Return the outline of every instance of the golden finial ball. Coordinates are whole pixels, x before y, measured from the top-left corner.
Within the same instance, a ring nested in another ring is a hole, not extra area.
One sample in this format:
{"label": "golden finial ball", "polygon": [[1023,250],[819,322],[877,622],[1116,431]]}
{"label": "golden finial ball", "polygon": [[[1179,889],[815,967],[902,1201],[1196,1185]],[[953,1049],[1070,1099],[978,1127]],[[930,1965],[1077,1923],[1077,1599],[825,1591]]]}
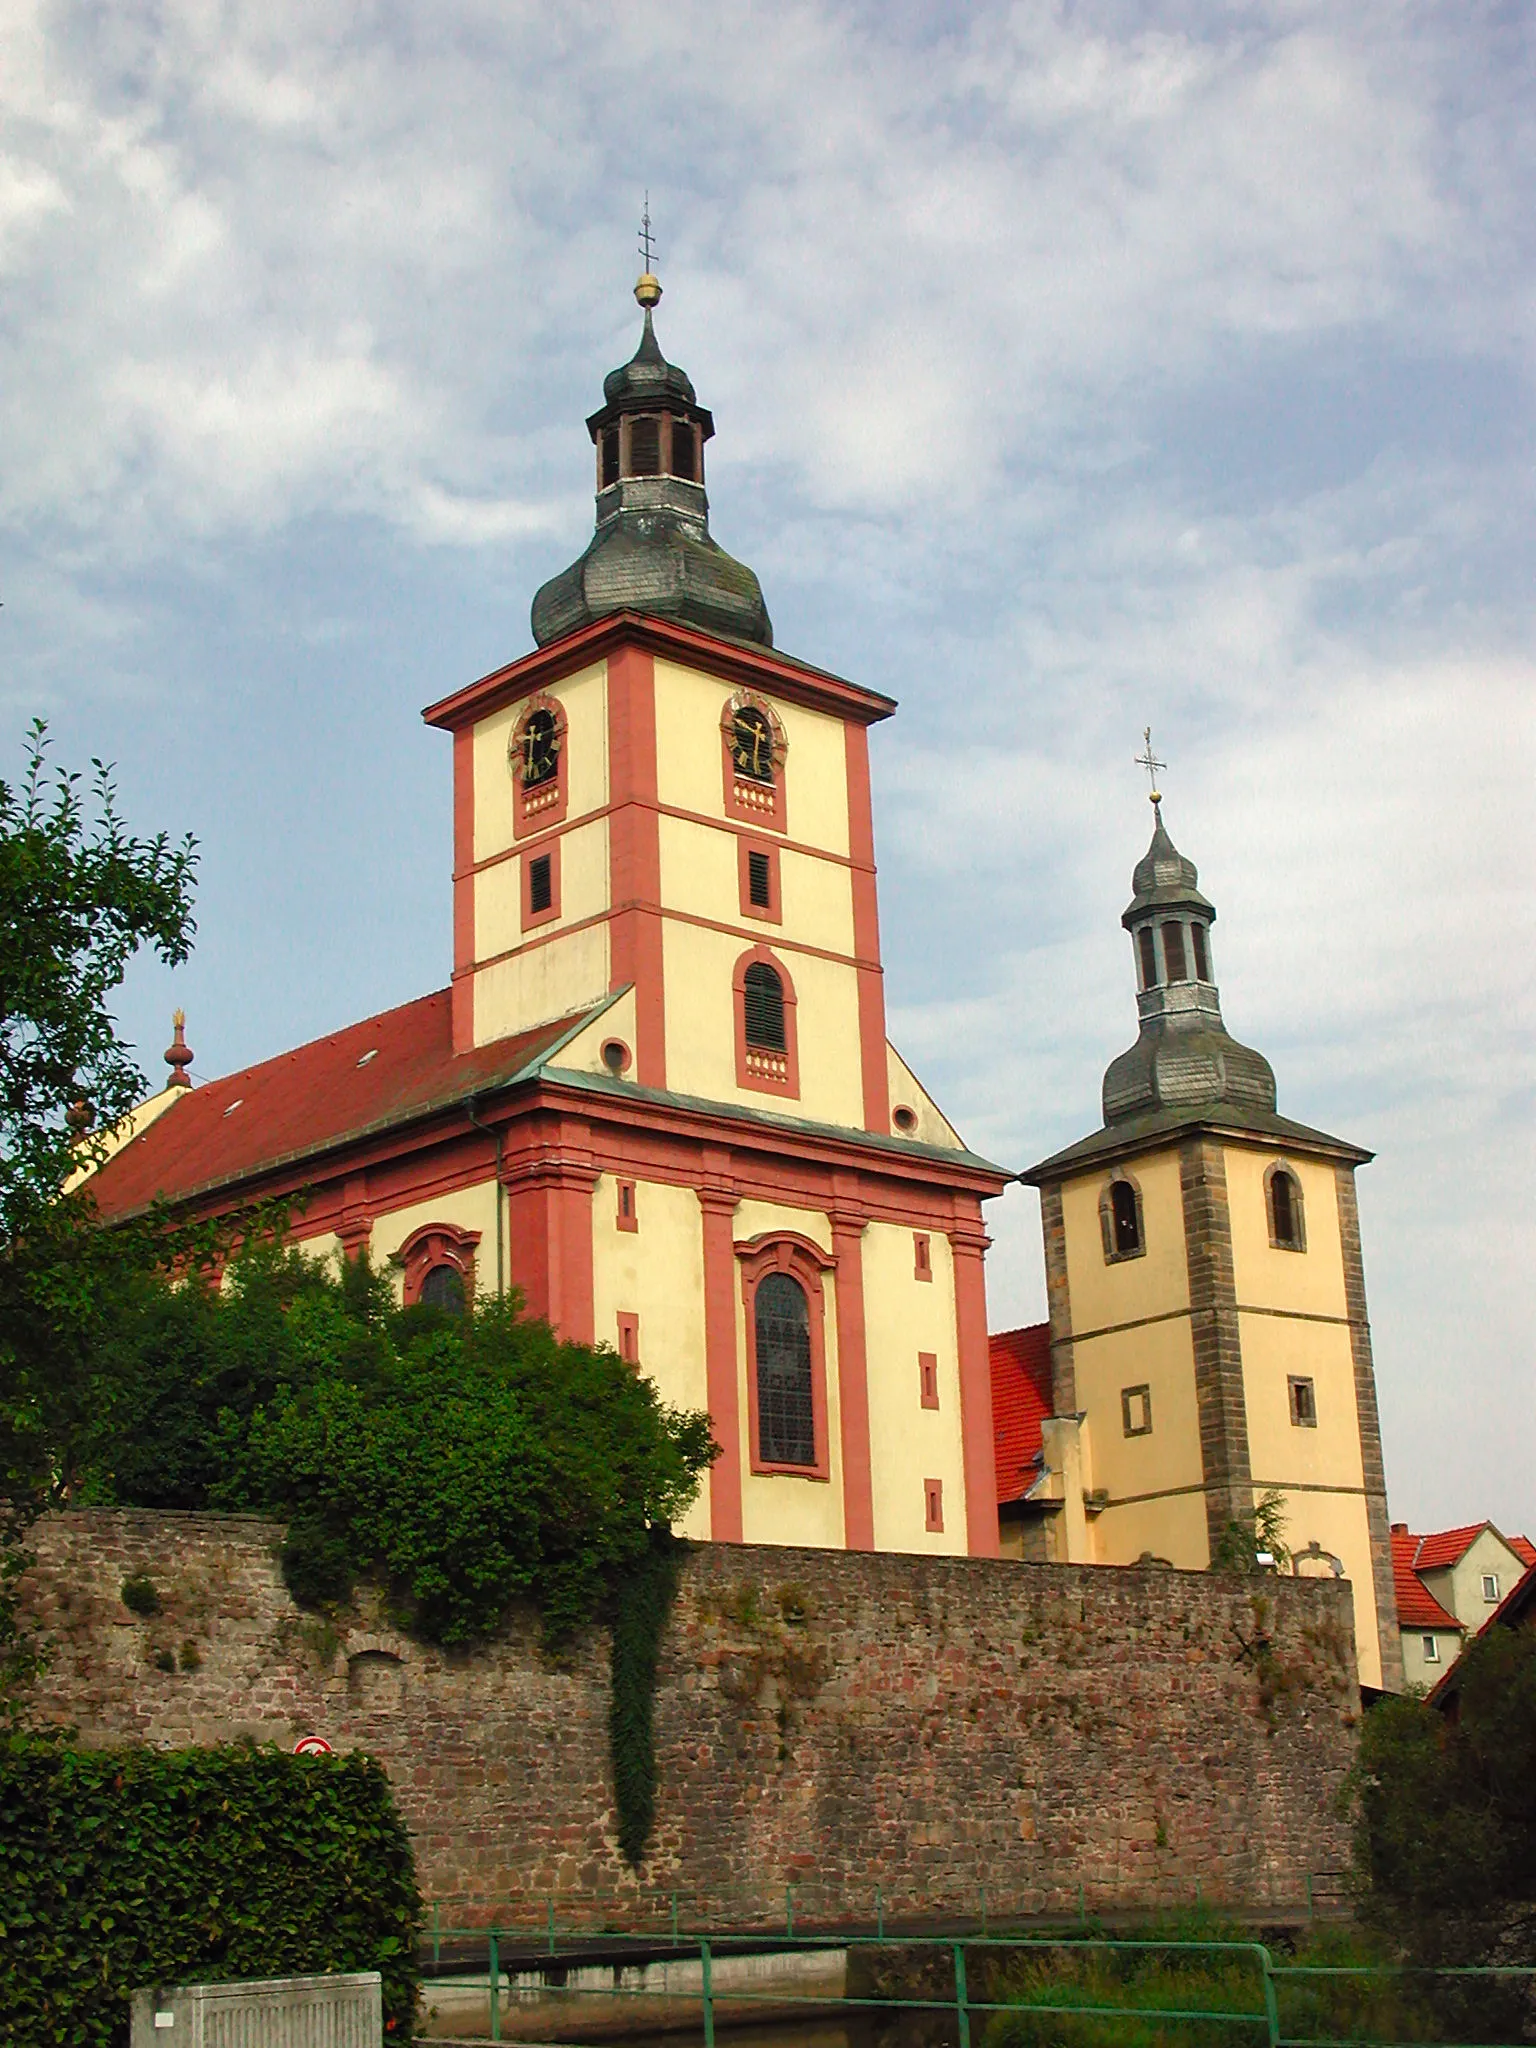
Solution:
{"label": "golden finial ball", "polygon": [[658,278],[648,270],[638,280],[634,288],[634,295],[637,301],[643,308],[650,309],[656,305],[662,295],[662,289]]}

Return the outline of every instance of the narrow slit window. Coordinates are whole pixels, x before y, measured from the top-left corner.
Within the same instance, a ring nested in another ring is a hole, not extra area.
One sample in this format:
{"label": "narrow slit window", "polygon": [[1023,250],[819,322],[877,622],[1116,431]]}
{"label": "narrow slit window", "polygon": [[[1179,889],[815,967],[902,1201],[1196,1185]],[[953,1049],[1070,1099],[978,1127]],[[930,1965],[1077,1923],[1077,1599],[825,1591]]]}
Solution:
{"label": "narrow slit window", "polygon": [[617,1316],[618,1348],[621,1360],[632,1367],[638,1366],[640,1357],[639,1344],[639,1319],[637,1313],[619,1312]]}
{"label": "narrow slit window", "polygon": [[929,1533],[942,1533],[944,1528],[943,1515],[943,1492],[942,1481],[938,1479],[924,1479],[925,1531]]}
{"label": "narrow slit window", "polygon": [[930,1234],[916,1231],[913,1238],[914,1248],[914,1277],[921,1281],[931,1281],[933,1276]]}
{"label": "narrow slit window", "polygon": [[630,469],[633,476],[652,476],[660,473],[660,420],[654,415],[641,415],[632,419],[630,427]]}
{"label": "narrow slit window", "polygon": [[1143,988],[1150,989],[1157,985],[1158,979],[1154,938],[1150,926],[1143,926],[1138,933],[1138,942]]}
{"label": "narrow slit window", "polygon": [[617,1183],[617,1199],[616,1220],[617,1228],[622,1231],[637,1232],[638,1225],[635,1184],[632,1180],[621,1179]]}
{"label": "narrow slit window", "polygon": [[764,851],[750,850],[747,856],[748,866],[749,900],[753,906],[765,909],[772,909],[771,870],[770,855]]}
{"label": "narrow slit window", "polygon": [[604,430],[601,439],[601,488],[607,488],[617,484],[620,478],[619,432],[616,424]]}
{"label": "narrow slit window", "polygon": [[775,969],[762,962],[754,962],[746,971],[744,978],[744,1025],[746,1044],[757,1049],[784,1052],[787,1048],[783,986]]}
{"label": "narrow slit window", "polygon": [[1209,963],[1205,927],[1197,921],[1191,923],[1190,932],[1194,957],[1196,977],[1199,981],[1208,983],[1210,979]]}
{"label": "narrow slit window", "polygon": [[753,1306],[760,1459],[764,1464],[815,1467],[816,1455],[809,1306],[804,1289],[788,1274],[771,1272],[757,1286]]}
{"label": "narrow slit window", "polygon": [[553,900],[552,864],[550,854],[536,856],[530,863],[529,884],[529,896],[530,910],[534,915],[551,909]]}
{"label": "narrow slit window", "polygon": [[925,1409],[936,1410],[940,1407],[938,1385],[938,1363],[936,1353],[919,1352],[920,1405]]}
{"label": "narrow slit window", "polygon": [[1164,957],[1170,982],[1183,982],[1189,978],[1186,962],[1183,925],[1176,922],[1167,922],[1162,927]]}
{"label": "narrow slit window", "polygon": [[671,429],[672,474],[684,480],[693,481],[697,480],[697,447],[694,428],[689,422],[674,418]]}
{"label": "narrow slit window", "polygon": [[1317,1427],[1317,1409],[1314,1380],[1308,1377],[1291,1376],[1288,1383],[1289,1389],[1291,1419],[1293,1426],[1311,1428]]}
{"label": "narrow slit window", "polygon": [[1152,1431],[1152,1416],[1149,1384],[1121,1389],[1123,1433],[1126,1437],[1149,1435]]}

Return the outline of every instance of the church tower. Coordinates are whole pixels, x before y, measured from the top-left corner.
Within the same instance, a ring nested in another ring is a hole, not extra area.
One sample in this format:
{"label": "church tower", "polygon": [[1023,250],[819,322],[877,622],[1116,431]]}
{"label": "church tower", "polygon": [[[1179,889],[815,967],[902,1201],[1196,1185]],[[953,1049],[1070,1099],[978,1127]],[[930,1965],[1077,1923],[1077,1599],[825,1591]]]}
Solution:
{"label": "church tower", "polygon": [[1231,1524],[1271,1491],[1283,1496],[1287,1540],[1298,1572],[1334,1572],[1352,1581],[1361,1680],[1370,1685],[1402,1686],[1384,1479],[1353,1174],[1371,1154],[1279,1115],[1270,1063],[1226,1032],[1213,970],[1213,904],[1199,891],[1197,869],[1170,841],[1154,791],[1154,831],[1123,916],[1137,976],[1138,1038],[1104,1074],[1101,1130],[1023,1175],[1041,1194],[1049,1304],[1054,1420],[1045,1424],[1045,1469],[1029,1500],[1048,1520],[1050,1553],[1063,1560],[1129,1564],[1149,1555],[1186,1568],[1205,1568]]}

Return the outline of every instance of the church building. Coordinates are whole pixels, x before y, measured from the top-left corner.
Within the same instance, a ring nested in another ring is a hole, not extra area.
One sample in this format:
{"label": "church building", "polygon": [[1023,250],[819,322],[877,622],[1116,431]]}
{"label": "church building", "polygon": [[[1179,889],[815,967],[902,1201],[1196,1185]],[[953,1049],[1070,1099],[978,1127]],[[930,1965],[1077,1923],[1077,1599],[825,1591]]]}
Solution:
{"label": "church building", "polygon": [[711,539],[704,462],[714,424],[686,374],[663,358],[652,322],[661,287],[648,271],[636,288],[644,319],[636,355],[609,375],[587,428],[596,454],[596,526],[585,552],[534,597],[534,652],[438,700],[423,715],[448,738],[454,782],[450,986],[222,1080],[190,1088],[179,1026],[170,1087],[139,1110],[93,1181],[103,1216],[126,1216],[158,1197],[211,1214],[264,1198],[296,1198],[295,1241],[315,1255],[369,1255],[392,1270],[406,1303],[515,1288],[568,1339],[611,1344],[673,1404],[709,1411],[722,1451],[682,1532],[699,1538],[996,1555],[999,1541],[981,1207],[1010,1176],[970,1152],[886,1038],[868,752],[869,727],[893,715],[892,700],[777,651],[757,577]]}
{"label": "church building", "polygon": [[1354,1177],[1369,1152],[1280,1115],[1270,1062],[1226,1032],[1215,978],[1211,903],[1199,889],[1196,866],[1171,843],[1154,790],[1154,831],[1123,916],[1137,975],[1138,1039],[1104,1074],[1101,1129],[1020,1176],[1040,1191],[1050,1323],[993,1337],[1000,1511],[1007,1553],[1069,1562],[1207,1567],[1267,1494],[1276,1496],[1295,1572],[1338,1575],[1352,1582],[1359,1672],[1365,1685],[1401,1690],[1402,1660]]}

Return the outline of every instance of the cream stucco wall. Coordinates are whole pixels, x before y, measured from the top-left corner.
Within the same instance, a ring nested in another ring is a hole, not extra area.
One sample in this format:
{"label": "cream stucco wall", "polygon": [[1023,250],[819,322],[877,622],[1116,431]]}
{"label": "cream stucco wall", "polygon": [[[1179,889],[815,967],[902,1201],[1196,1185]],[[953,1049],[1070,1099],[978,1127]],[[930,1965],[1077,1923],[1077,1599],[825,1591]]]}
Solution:
{"label": "cream stucco wall", "polygon": [[[1285,1541],[1294,1553],[1316,1541],[1322,1550],[1340,1558],[1352,1589],[1357,1653],[1361,1683],[1378,1688],[1383,1682],[1366,1505],[1360,1494],[1296,1491],[1282,1488]],[[1256,1486],[1254,1496],[1256,1504],[1262,1490]]]}
{"label": "cream stucco wall", "polygon": [[[1525,1568],[1518,1557],[1492,1529],[1483,1528],[1454,1567],[1421,1571],[1420,1575],[1433,1594],[1468,1630],[1477,1631],[1523,1575]],[[1484,1573],[1494,1573],[1498,1582],[1498,1601],[1485,1601],[1480,1582]]]}
{"label": "cream stucco wall", "polygon": [[[1185,1316],[1107,1335],[1076,1345],[1074,1356],[1078,1408],[1087,1414],[1092,1444],[1093,1485],[1114,1500],[1204,1485],[1190,1324]],[[1123,1428],[1122,1389],[1144,1385],[1150,1388],[1152,1431],[1127,1438]],[[1203,1519],[1197,1556],[1181,1555],[1173,1560],[1182,1566],[1208,1562]],[[1118,1552],[1103,1561],[1129,1561]],[[1161,1544],[1151,1545],[1158,1554],[1170,1554]],[[1140,1541],[1130,1558],[1149,1546]]]}
{"label": "cream stucco wall", "polygon": [[[635,989],[630,984],[567,1040],[551,1058],[551,1067],[585,1073],[607,1074],[609,1070],[602,1058],[602,1047],[611,1039],[621,1040],[634,1053],[637,1026]],[[634,1079],[632,1066],[628,1078]]]}
{"label": "cream stucco wall", "polygon": [[[842,1506],[842,1470],[836,1301],[832,1272],[822,1274],[824,1351],[826,1374],[829,1480],[820,1480],[782,1474],[753,1474],[747,1370],[748,1350],[745,1304],[739,1282],[734,1286],[740,1422],[739,1433],[743,1505],[743,1541],[839,1548],[845,1540]],[[741,1202],[732,1225],[737,1243],[777,1230],[795,1231],[830,1252],[831,1232],[829,1220],[822,1212],[757,1201]]]}
{"label": "cream stucco wall", "polygon": [[[1252,1474],[1256,1486],[1322,1485],[1363,1488],[1364,1480],[1350,1333],[1343,1324],[1321,1323],[1244,1311],[1238,1314]],[[1316,1427],[1300,1426],[1291,1421],[1289,1379],[1293,1374],[1313,1380],[1317,1418]]]}
{"label": "cream stucco wall", "polygon": [[[640,1367],[670,1407],[708,1410],[704,1301],[702,1217],[694,1190],[651,1181],[636,1183],[636,1231],[618,1229],[617,1178],[603,1173],[593,1195],[594,1330],[599,1341],[617,1347],[619,1312],[638,1317]],[[678,1533],[701,1541],[709,1537],[708,1478],[678,1528]]]}
{"label": "cream stucco wall", "polygon": [[90,1148],[88,1161],[75,1169],[64,1182],[64,1192],[71,1192],[96,1172],[125,1145],[142,1133],[181,1098],[191,1093],[191,1089],[168,1086],[137,1105],[109,1131],[92,1134],[81,1149]]}
{"label": "cream stucco wall", "polygon": [[[1304,1314],[1346,1316],[1347,1308],[1333,1163],[1229,1144],[1224,1150],[1236,1298],[1240,1305],[1254,1303]],[[1271,1247],[1264,1179],[1268,1167],[1282,1162],[1302,1186],[1305,1251]]]}
{"label": "cream stucco wall", "polygon": [[1205,1569],[1210,1560],[1204,1489],[1151,1501],[1135,1502],[1106,1510],[1089,1521],[1089,1538],[1095,1562],[1107,1564],[1137,1563],[1146,1553],[1184,1569]]}
{"label": "cream stucco wall", "polygon": [[[608,800],[606,663],[599,663],[551,686],[546,694],[560,703],[567,721],[567,818],[576,818],[605,807]],[[474,806],[474,858],[479,863],[514,845],[514,785],[508,751],[513,731],[527,704],[522,699],[476,723],[473,741]]]}
{"label": "cream stucco wall", "polygon": [[604,998],[609,988],[609,931],[606,922],[558,935],[547,943],[513,954],[478,971],[475,978],[474,1037],[477,1045],[574,1013]]}
{"label": "cream stucco wall", "polygon": [[[342,1255],[340,1239],[333,1232],[318,1232],[307,1236],[301,1235],[303,1224],[301,1216],[298,1220],[291,1246],[307,1259],[326,1267],[333,1276],[339,1273]],[[228,1279],[228,1267],[221,1278],[221,1284]]]}
{"label": "cream stucco wall", "polygon": [[[930,1233],[931,1282],[915,1279],[913,1231],[900,1226],[871,1222],[861,1239],[875,1544],[877,1549],[964,1555],[967,1549],[966,1502],[952,1252],[947,1237]],[[931,1351],[937,1360],[938,1410],[922,1408],[918,1357]],[[926,1530],[924,1480],[942,1480],[944,1530],[937,1533]]]}
{"label": "cream stucco wall", "polygon": [[[1430,1689],[1461,1654],[1464,1636],[1458,1631],[1442,1628],[1437,1630],[1421,1629],[1404,1629],[1401,1634],[1401,1644],[1405,1684],[1410,1688]],[[1432,1663],[1426,1658],[1424,1644],[1425,1636],[1433,1636],[1439,1657]]]}
{"label": "cream stucco wall", "polygon": [[476,1249],[476,1289],[479,1294],[493,1294],[496,1289],[496,1183],[493,1177],[473,1186],[448,1192],[376,1217],[370,1239],[370,1254],[375,1264],[392,1271],[397,1298],[403,1283],[398,1269],[387,1268],[392,1255],[420,1227],[431,1224],[448,1224],[462,1230],[480,1232],[480,1241]]}
{"label": "cream stucco wall", "polygon": [[[1190,1304],[1178,1152],[1169,1150],[1067,1182],[1062,1195],[1073,1332],[1105,1328],[1148,1317],[1184,1311]],[[1105,1260],[1098,1204],[1111,1178],[1125,1172],[1141,1190],[1145,1255],[1109,1263]]]}
{"label": "cream stucco wall", "polygon": [[863,1108],[856,970],[785,948],[779,953],[795,991],[800,1091],[797,1099],[739,1087],[736,1079],[733,971],[745,945],[741,937],[667,919],[662,929],[667,1046],[667,1082],[673,1091],[861,1129]]}
{"label": "cream stucco wall", "polygon": [[[523,857],[519,855],[482,871],[474,878],[475,958],[484,961],[529,942],[535,947],[547,943],[549,935],[563,927],[603,915],[610,907],[608,821],[600,816],[561,834],[558,841],[560,913],[525,934],[522,925]],[[540,851],[549,851],[550,841],[538,842]]]}
{"label": "cream stucco wall", "polygon": [[774,923],[742,916],[737,833],[688,820],[662,816],[659,821],[661,902],[667,909],[728,924],[745,933],[743,944],[773,943],[779,934],[788,933],[802,943],[851,957],[854,950],[851,871],[842,864],[784,848],[780,857],[781,922]]}
{"label": "cream stucco wall", "polygon": [[[725,816],[720,719],[733,691],[723,680],[667,660],[654,663],[659,801],[708,817]],[[784,702],[767,689],[760,693],[780,720],[787,741],[784,833],[792,839],[847,855],[849,848],[846,743],[841,719]]]}
{"label": "cream stucco wall", "polygon": [[963,1148],[963,1141],[894,1046],[887,1042],[887,1070],[889,1099],[892,1109],[904,1105],[914,1110],[918,1119],[917,1128],[907,1135],[929,1144]]}

